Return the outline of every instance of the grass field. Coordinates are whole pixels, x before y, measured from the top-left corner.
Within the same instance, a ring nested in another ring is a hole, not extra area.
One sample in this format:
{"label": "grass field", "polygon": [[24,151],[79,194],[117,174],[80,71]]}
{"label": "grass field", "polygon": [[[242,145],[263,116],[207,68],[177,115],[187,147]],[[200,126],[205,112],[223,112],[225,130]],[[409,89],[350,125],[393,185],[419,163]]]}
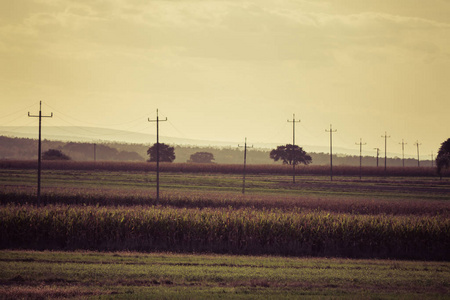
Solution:
{"label": "grass field", "polygon": [[382,260],[360,260],[313,258],[295,258],[255,256],[194,255],[162,253],[145,254],[130,252],[105,253],[91,252],[48,252],[0,251],[0,292],[3,298],[13,298],[90,297],[97,298],[196,299],[254,299],[259,296],[265,299],[332,298],[371,299],[448,299],[450,266],[449,262],[422,262]]}
{"label": "grass field", "polygon": [[155,173],[150,169],[133,168],[123,171],[124,165],[104,163],[98,170],[74,163],[64,169],[63,165],[48,166],[42,173],[42,200],[47,206],[35,208],[36,171],[17,162],[13,167],[3,162],[0,169],[0,247],[1,279],[0,298],[57,298],[72,297],[139,298],[152,296],[156,299],[167,298],[269,298],[382,298],[449,299],[450,285],[450,181],[447,176],[441,180],[426,173],[382,176],[368,169],[361,181],[355,174],[337,176],[331,181],[326,173],[314,172],[298,174],[296,184],[292,184],[292,177],[270,166],[266,171],[247,174],[246,194],[242,195],[242,177],[237,172],[208,170],[204,173],[181,166],[167,168],[161,175],[161,199],[155,200]]}

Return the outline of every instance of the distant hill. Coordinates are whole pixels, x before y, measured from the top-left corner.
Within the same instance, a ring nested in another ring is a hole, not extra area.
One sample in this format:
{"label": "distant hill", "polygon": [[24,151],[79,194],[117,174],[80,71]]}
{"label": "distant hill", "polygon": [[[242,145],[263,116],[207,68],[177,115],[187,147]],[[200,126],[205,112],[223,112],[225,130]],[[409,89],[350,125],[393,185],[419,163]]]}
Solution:
{"label": "distant hill", "polygon": [[[13,138],[2,136],[0,136],[0,159],[17,159],[22,160],[37,159],[38,142],[36,139],[22,138]],[[60,150],[67,155],[73,160],[82,161],[89,161],[94,160],[94,144],[78,142],[68,142],[43,140],[42,143],[42,152],[52,149]],[[96,159],[100,161],[143,161],[144,157],[133,151],[119,150],[104,144],[95,145]]]}
{"label": "distant hill", "polygon": [[[102,142],[94,142],[53,141],[45,139],[42,143],[42,150],[43,152],[49,149],[56,149],[71,157],[72,160],[81,161],[93,161],[95,152],[96,160],[101,161],[144,161],[148,159],[147,151],[149,144],[136,143]],[[187,162],[192,154],[196,152],[209,152],[213,154],[215,159],[214,162],[224,164],[241,164],[243,161],[243,149],[236,147],[201,146],[181,145],[174,145],[176,158],[174,162]],[[0,136],[0,159],[19,159],[24,160],[37,159],[37,139],[25,138],[16,138]],[[247,154],[247,162],[250,164],[280,164],[274,162],[269,157],[270,149],[266,149],[250,148]],[[359,166],[359,156],[338,154],[333,156],[333,165]],[[307,152],[312,156],[312,165],[329,165],[329,154],[325,153]],[[371,156],[363,156],[363,166],[376,166],[376,158]],[[398,158],[388,158],[388,166],[402,166],[402,161]],[[417,166],[417,160],[413,159],[408,159],[404,161],[406,166]],[[421,161],[421,166],[431,166],[431,161]],[[379,165],[383,165],[384,159],[380,158]]]}
{"label": "distant hill", "polygon": [[[43,139],[56,141],[98,143],[133,144],[151,145],[156,142],[156,134],[134,132],[122,130],[94,127],[66,126],[45,126],[42,130]],[[210,147],[217,148],[228,147],[233,148],[244,141],[216,141],[200,140],[174,137],[160,136],[160,142],[173,145],[195,147]],[[34,126],[0,126],[0,135],[4,136],[37,139],[38,137],[38,129]],[[255,149],[263,151],[270,150],[283,143],[275,141],[273,143],[261,142],[251,142]],[[300,145],[309,153],[329,153],[329,146],[305,145]],[[333,153],[347,155],[352,155],[359,156],[359,148],[350,149],[338,147],[333,147]],[[374,151],[363,151],[364,156],[374,156]],[[401,156],[396,153],[388,153],[388,157]],[[140,155],[146,156],[146,153]],[[290,143],[288,141],[283,144]]]}

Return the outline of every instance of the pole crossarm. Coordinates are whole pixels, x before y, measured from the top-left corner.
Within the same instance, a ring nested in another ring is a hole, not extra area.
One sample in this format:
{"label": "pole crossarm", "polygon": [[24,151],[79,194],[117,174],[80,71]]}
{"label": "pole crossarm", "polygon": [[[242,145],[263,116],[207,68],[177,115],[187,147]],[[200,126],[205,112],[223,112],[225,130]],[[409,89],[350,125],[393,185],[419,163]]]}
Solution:
{"label": "pole crossarm", "polygon": [[325,129],[325,132],[329,132],[330,134],[330,176],[331,182],[333,179],[333,175],[332,152],[332,134],[333,132],[337,132],[337,129],[335,130],[332,129],[332,125],[330,123],[330,130]]}
{"label": "pole crossarm", "polygon": [[159,172],[160,174],[159,165],[160,158],[159,147],[159,122],[167,121],[168,120],[167,117],[165,119],[161,120],[159,118],[159,111],[157,108],[156,112],[156,116],[157,114],[156,120],[151,120],[153,119],[148,118],[148,122],[156,122],[157,139],[156,146],[156,161],[157,165],[156,169],[157,177],[157,196],[157,201],[159,201],[159,188],[160,190],[159,183]]}
{"label": "pole crossarm", "polygon": [[288,119],[287,122],[292,123],[293,123],[293,145],[292,149],[293,155],[292,154],[293,160],[293,183],[295,183],[295,149],[294,150],[295,142],[295,124],[301,122],[301,120],[295,120],[295,114],[293,114],[293,119],[291,120]]}
{"label": "pole crossarm", "polygon": [[40,206],[41,184],[41,119],[44,118],[52,118],[53,116],[53,112],[49,115],[42,115],[42,101],[40,101],[39,115],[31,115],[29,111],[28,113],[28,117],[35,117],[39,118],[39,131],[38,152],[38,177],[37,198],[37,204],[38,208]]}

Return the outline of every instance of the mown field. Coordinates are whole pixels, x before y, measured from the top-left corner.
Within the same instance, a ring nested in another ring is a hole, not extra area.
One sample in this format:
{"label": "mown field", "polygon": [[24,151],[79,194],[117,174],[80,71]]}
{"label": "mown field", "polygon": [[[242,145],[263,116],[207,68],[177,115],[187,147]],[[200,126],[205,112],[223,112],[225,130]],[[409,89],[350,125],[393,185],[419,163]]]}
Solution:
{"label": "mown field", "polygon": [[[242,194],[242,177],[237,166],[211,166],[202,171],[186,164],[165,166],[161,175],[161,196],[158,201],[155,196],[155,175],[150,164],[109,164],[95,165],[87,163],[46,164],[42,174],[42,207],[35,207],[36,173],[30,162],[2,162],[0,170],[0,249],[0,262],[5,266],[0,273],[2,284],[1,296],[13,298],[17,295],[37,297],[42,294],[53,297],[128,297],[151,293],[157,298],[208,298],[212,293],[215,297],[240,298],[262,296],[275,298],[307,296],[365,298],[405,297],[410,298],[448,298],[450,279],[450,217],[450,181],[448,177],[440,179],[431,175],[430,170],[413,168],[414,176],[403,170],[381,175],[377,168],[366,168],[362,180],[351,169],[344,169],[331,182],[326,170],[300,170],[294,185],[288,169],[283,172],[273,166],[249,172],[246,181],[246,195]],[[76,268],[75,276],[68,273],[70,268]],[[76,294],[77,287],[86,294]],[[124,275],[123,281],[115,273]]]}
{"label": "mown field", "polygon": [[109,299],[113,298],[154,299],[261,299],[435,299],[448,299],[450,265],[444,262],[427,262],[384,260],[354,260],[330,258],[289,258],[283,257],[173,254],[169,253],[99,252],[0,251],[0,297],[14,299],[78,298]]}

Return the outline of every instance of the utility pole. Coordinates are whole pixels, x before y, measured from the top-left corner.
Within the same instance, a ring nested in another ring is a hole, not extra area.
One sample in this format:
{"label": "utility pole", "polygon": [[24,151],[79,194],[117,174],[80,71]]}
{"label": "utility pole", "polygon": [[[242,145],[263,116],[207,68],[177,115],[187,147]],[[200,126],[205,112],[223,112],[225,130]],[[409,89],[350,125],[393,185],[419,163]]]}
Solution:
{"label": "utility pole", "polygon": [[377,150],[376,161],[377,163],[376,165],[378,168],[379,164],[379,150],[381,149],[377,148],[373,148],[376,150]]}
{"label": "utility pole", "polygon": [[402,158],[403,168],[405,167],[404,154],[404,145],[408,144],[407,143],[406,144],[402,138],[402,142],[398,144],[401,144],[402,146]]}
{"label": "utility pole", "polygon": [[96,162],[96,143],[94,143],[94,165]]}
{"label": "utility pole", "polygon": [[387,167],[387,138],[389,138],[391,137],[387,135],[387,133],[386,131],[384,136],[380,136],[385,139],[385,155],[384,170],[386,173]]}
{"label": "utility pole", "polygon": [[362,143],[362,138],[360,138],[360,142],[359,143],[355,143],[355,144],[360,146],[360,181],[362,178],[362,145],[366,145],[366,143]]}
{"label": "utility pole", "polygon": [[333,172],[332,155],[332,134],[333,132],[337,132],[337,130],[332,130],[332,126],[330,123],[330,130],[325,130],[325,131],[330,133],[330,176],[331,182],[333,179]]}
{"label": "utility pole", "polygon": [[39,119],[39,132],[38,151],[38,179],[37,198],[37,204],[38,208],[40,206],[40,202],[41,178],[41,119],[44,118],[50,118],[54,117],[52,112],[50,116],[46,116],[42,115],[41,109],[42,101],[40,101],[40,104],[39,115],[31,115],[29,111],[28,113],[28,117],[38,117]]}
{"label": "utility pole", "polygon": [[433,167],[434,166],[433,161],[433,152],[431,152],[431,167]]}
{"label": "utility pole", "polygon": [[296,163],[295,156],[295,124],[301,122],[300,120],[295,121],[295,114],[293,114],[293,121],[287,120],[287,122],[292,122],[293,124],[293,142],[292,149],[293,173],[293,182],[295,185],[295,167]]}
{"label": "utility pole", "polygon": [[[246,163],[247,147],[247,138],[245,138],[245,142],[244,146],[243,146],[238,145],[238,147],[244,147],[244,162],[243,177],[243,181],[242,194],[245,194],[245,186],[246,170]],[[253,145],[249,147],[249,148],[253,148]]]}
{"label": "utility pole", "polygon": [[159,151],[159,122],[163,121],[167,121],[167,117],[163,120],[159,120],[159,114],[158,109],[156,110],[157,116],[156,120],[152,120],[149,118],[148,117],[148,122],[156,122],[157,141],[156,146],[156,161],[157,165],[156,169],[157,177],[157,196],[156,200],[159,201],[159,162],[160,158]]}
{"label": "utility pole", "polygon": [[418,146],[417,147],[417,151],[418,167],[420,167],[420,161],[419,150],[419,146],[423,144],[419,143],[418,139],[414,145]]}

